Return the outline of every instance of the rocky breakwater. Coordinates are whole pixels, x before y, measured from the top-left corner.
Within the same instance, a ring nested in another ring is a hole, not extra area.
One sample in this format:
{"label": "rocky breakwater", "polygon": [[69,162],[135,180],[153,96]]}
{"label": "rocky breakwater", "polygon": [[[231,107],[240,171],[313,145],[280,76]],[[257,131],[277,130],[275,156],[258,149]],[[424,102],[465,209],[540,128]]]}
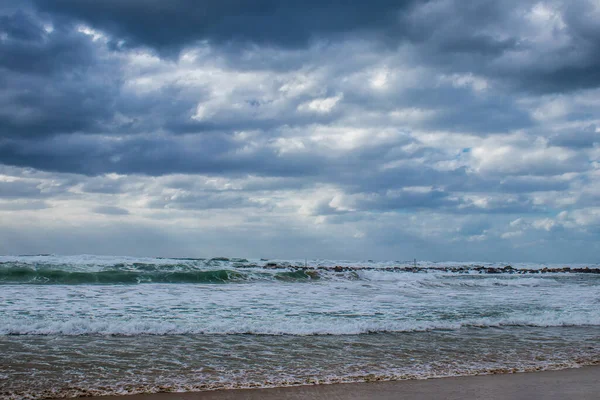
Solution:
{"label": "rocky breakwater", "polygon": [[299,271],[304,271],[310,276],[317,276],[318,271],[324,271],[340,273],[363,271],[376,271],[418,273],[443,272],[454,273],[503,274],[534,274],[565,273],[600,274],[600,268],[595,268],[583,267],[573,268],[568,266],[551,268],[545,267],[540,269],[530,268],[515,268],[509,265],[503,267],[499,267],[476,265],[454,266],[403,266],[383,267],[361,266],[315,266],[291,265],[286,263],[282,264],[271,262],[264,265],[263,268],[268,269],[281,269]]}

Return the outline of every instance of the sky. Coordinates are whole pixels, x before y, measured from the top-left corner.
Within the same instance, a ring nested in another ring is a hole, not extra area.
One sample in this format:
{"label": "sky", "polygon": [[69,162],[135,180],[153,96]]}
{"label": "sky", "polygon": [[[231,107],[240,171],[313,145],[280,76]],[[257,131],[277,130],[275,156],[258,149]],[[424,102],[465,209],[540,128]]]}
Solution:
{"label": "sky", "polygon": [[189,0],[3,0],[0,4],[0,254],[42,253],[165,256],[421,260],[570,262],[599,263],[600,245],[600,0],[537,1],[383,0],[368,1],[312,0],[201,1]]}

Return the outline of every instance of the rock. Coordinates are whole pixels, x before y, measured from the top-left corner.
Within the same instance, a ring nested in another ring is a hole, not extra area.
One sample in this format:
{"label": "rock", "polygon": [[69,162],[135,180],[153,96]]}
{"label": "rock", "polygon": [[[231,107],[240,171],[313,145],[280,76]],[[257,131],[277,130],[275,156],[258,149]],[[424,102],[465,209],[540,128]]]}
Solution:
{"label": "rock", "polygon": [[305,274],[312,279],[320,279],[320,276],[317,271],[311,270],[307,270],[309,271],[304,271]]}

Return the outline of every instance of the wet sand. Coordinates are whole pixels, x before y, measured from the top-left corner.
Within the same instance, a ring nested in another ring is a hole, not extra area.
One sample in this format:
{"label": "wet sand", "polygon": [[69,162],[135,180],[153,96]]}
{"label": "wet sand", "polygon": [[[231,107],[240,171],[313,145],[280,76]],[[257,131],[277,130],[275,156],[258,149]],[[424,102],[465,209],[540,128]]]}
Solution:
{"label": "wet sand", "polygon": [[246,389],[188,393],[166,393],[100,397],[87,398],[95,400],[271,400],[288,399],[367,400],[388,400],[395,399],[418,400],[432,399],[449,400],[481,399],[490,400],[531,400],[535,399],[556,400],[600,400],[600,365],[582,368],[552,371],[461,377],[385,382],[338,384],[265,389]]}

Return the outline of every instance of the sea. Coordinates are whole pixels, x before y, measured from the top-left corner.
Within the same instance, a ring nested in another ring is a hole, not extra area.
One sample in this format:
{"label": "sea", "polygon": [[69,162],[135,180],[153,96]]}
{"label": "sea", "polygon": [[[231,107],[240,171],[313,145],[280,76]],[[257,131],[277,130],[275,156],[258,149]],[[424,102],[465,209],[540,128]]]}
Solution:
{"label": "sea", "polygon": [[283,260],[228,258],[147,258],[92,256],[29,255],[25,256],[0,256],[0,399],[40,399],[100,395],[190,391],[396,380],[575,368],[600,363],[600,265],[401,261]]}

